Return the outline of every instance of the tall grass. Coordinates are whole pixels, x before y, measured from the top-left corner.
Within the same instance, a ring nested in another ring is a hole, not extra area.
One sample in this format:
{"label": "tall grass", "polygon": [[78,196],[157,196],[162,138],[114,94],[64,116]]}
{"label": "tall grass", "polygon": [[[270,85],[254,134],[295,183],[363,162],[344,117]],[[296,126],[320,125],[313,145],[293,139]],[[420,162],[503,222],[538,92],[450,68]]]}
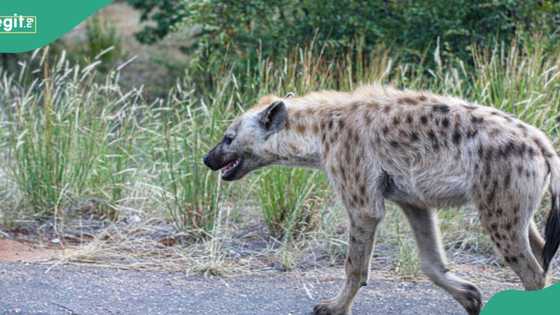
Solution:
{"label": "tall grass", "polygon": [[193,106],[190,95],[182,93],[176,100],[184,100],[174,104],[168,102],[167,107],[159,109],[162,121],[154,127],[162,129],[157,140],[160,144],[154,147],[154,154],[160,156],[155,158],[154,162],[161,163],[161,168],[159,173],[160,185],[165,188],[168,193],[164,198],[167,210],[177,228],[201,236],[214,228],[215,220],[218,210],[218,203],[222,195],[223,187],[218,175],[212,172],[201,163],[204,155],[219,136],[222,118],[217,115],[218,111],[209,109],[204,106]]}
{"label": "tall grass", "polygon": [[316,229],[320,221],[319,214],[321,204],[324,200],[325,196],[326,181],[320,178],[319,173],[301,169],[296,169],[286,170],[278,168],[273,168],[263,174],[260,178],[257,193],[265,222],[271,235],[276,238],[284,240],[291,238],[299,238],[303,233],[312,231]]}
{"label": "tall grass", "polygon": [[23,196],[21,207],[41,217],[50,216],[69,209],[83,198],[97,197],[105,200],[107,205],[102,214],[115,218],[114,207],[122,196],[122,191],[126,183],[129,170],[135,131],[134,117],[138,99],[134,92],[124,93],[119,90],[117,85],[109,79],[103,82],[94,82],[93,66],[88,68],[72,67],[63,57],[51,69],[46,53],[37,61],[40,75],[36,78],[25,72],[34,70],[23,63],[19,81],[4,80],[5,98],[8,102],[4,108],[6,133],[4,138],[7,145],[8,167]]}

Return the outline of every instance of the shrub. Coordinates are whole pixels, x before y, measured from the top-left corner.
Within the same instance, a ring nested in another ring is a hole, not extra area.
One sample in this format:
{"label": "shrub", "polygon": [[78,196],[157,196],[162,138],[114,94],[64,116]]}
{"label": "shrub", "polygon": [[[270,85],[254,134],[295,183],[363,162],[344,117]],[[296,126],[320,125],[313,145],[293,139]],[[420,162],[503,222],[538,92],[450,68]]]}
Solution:
{"label": "shrub", "polygon": [[542,32],[556,38],[559,32],[556,17],[560,11],[560,4],[553,0],[539,1],[507,0],[483,1],[456,0],[388,1],[375,0],[313,1],[288,0],[274,1],[253,0],[247,1],[197,0],[193,1],[167,0],[162,2],[129,0],[136,8],[143,10],[142,18],[155,20],[157,27],[149,26],[138,35],[141,41],[151,43],[180,28],[199,28],[199,54],[204,61],[213,53],[223,57],[226,51],[238,58],[256,60],[257,53],[280,60],[295,47],[313,42],[319,47],[328,47],[335,55],[352,54],[356,42],[361,42],[367,52],[382,44],[402,50],[407,61],[419,61],[427,50],[435,47],[439,38],[444,56],[453,55],[465,60],[470,58],[469,46],[493,44],[495,40],[509,42],[520,32]]}

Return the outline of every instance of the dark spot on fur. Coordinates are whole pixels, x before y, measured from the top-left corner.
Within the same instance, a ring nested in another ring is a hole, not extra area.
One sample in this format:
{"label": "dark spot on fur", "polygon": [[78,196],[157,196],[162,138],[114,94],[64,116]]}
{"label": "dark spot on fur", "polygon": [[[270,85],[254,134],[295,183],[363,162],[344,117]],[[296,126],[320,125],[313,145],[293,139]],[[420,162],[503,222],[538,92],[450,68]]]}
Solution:
{"label": "dark spot on fur", "polygon": [[397,141],[393,140],[389,142],[391,146],[395,148],[399,147],[399,143]]}
{"label": "dark spot on fur", "polygon": [[541,152],[543,156],[547,158],[550,158],[554,155],[546,149],[543,145],[539,139],[535,138],[534,139],[534,140],[537,146]]}
{"label": "dark spot on fur", "polygon": [[489,131],[489,133],[490,137],[494,137],[498,136],[501,132],[501,130],[496,128],[494,128]]}
{"label": "dark spot on fur", "polygon": [[413,131],[413,132],[410,133],[410,140],[413,142],[417,141],[418,140],[419,140],[418,134],[417,133]]}
{"label": "dark spot on fur", "polygon": [[[498,208],[496,211],[497,216],[502,216],[503,214],[503,210],[502,208]],[[497,185],[497,181],[493,182],[496,184],[494,185]]]}
{"label": "dark spot on fur", "polygon": [[475,110],[478,108],[472,105],[469,105],[465,104],[461,106],[465,107],[464,108],[470,111]]}
{"label": "dark spot on fur", "polygon": [[420,120],[423,125],[427,124],[428,120],[426,116],[424,115],[423,114],[420,118]]}
{"label": "dark spot on fur", "polygon": [[427,134],[429,135],[427,136],[431,139],[429,140],[436,141],[437,141],[436,136],[433,130],[429,130]]}
{"label": "dark spot on fur", "polygon": [[417,105],[418,102],[414,99],[409,97],[403,97],[398,100],[399,103],[402,104]]}
{"label": "dark spot on fur", "polygon": [[319,125],[317,123],[313,124],[313,128],[312,126],[313,132],[314,134],[318,134],[319,132]]}
{"label": "dark spot on fur", "polygon": [[406,122],[409,124],[411,124],[413,122],[413,118],[412,115],[408,114],[406,118]]}
{"label": "dark spot on fur", "polygon": [[305,134],[306,128],[306,126],[302,124],[298,124],[296,127],[296,131],[301,134]]}
{"label": "dark spot on fur", "polygon": [[508,169],[507,173],[504,178],[504,188],[509,188],[511,181],[511,173]]}
{"label": "dark spot on fur", "polygon": [[524,143],[522,143],[517,146],[516,147],[515,153],[520,156],[522,157],[524,154],[527,148],[526,144]]}
{"label": "dark spot on fur", "polygon": [[[491,175],[492,171],[491,172],[491,167],[490,163],[485,163],[485,165],[484,176],[489,177]],[[486,189],[489,184],[489,179],[487,182]]]}
{"label": "dark spot on fur", "polygon": [[417,98],[421,101],[426,101],[427,100],[426,96],[422,95],[421,95]]}
{"label": "dark spot on fur", "polygon": [[354,132],[354,138],[353,136],[354,144],[358,145],[356,144],[359,144],[360,140],[358,132]]}
{"label": "dark spot on fur", "polygon": [[499,156],[505,159],[506,158],[508,158],[511,153],[514,152],[515,148],[515,146],[514,142],[510,140],[503,146],[499,149]]}
{"label": "dark spot on fur", "polygon": [[439,149],[439,144],[435,134],[433,130],[429,130],[427,134],[431,141],[432,146],[435,151],[438,151]]}
{"label": "dark spot on fur", "polygon": [[392,109],[391,106],[386,105],[385,107],[384,105],[383,112],[385,113],[389,113],[391,110]]}
{"label": "dark spot on fur", "polygon": [[482,145],[479,145],[478,150],[477,150],[479,158],[482,158],[484,153],[484,151]]}
{"label": "dark spot on fur", "polygon": [[442,126],[445,128],[449,127],[449,119],[447,118],[443,118],[441,122]]}
{"label": "dark spot on fur", "polygon": [[[494,200],[498,184],[497,180],[493,180],[493,185],[490,191],[487,196],[487,204],[491,204]],[[501,209],[498,209],[497,214],[500,215],[501,211]]]}
{"label": "dark spot on fur", "polygon": [[467,132],[466,136],[470,139],[473,138],[477,135],[478,131],[477,129],[471,129]]}
{"label": "dark spot on fur", "polygon": [[370,113],[367,113],[364,115],[365,123],[368,127],[371,124],[372,120],[369,114]]}
{"label": "dark spot on fur", "polygon": [[385,126],[382,130],[383,134],[386,135],[387,135],[389,131],[389,127],[387,126]]}
{"label": "dark spot on fur", "polygon": [[461,132],[460,134],[459,130],[455,130],[453,133],[452,138],[452,140],[455,145],[459,145],[461,141]]}
{"label": "dark spot on fur", "polygon": [[498,227],[498,224],[496,223],[492,223],[490,227],[492,231],[497,231]]}
{"label": "dark spot on fur", "polygon": [[363,195],[367,194],[366,193],[366,189],[365,185],[361,184],[363,185],[360,185],[360,193]]}
{"label": "dark spot on fur", "polygon": [[[345,125],[345,124],[344,120],[340,119],[338,122],[338,128],[340,129],[344,129]],[[367,114],[366,117],[368,117]]]}
{"label": "dark spot on fur", "polygon": [[440,104],[438,104],[434,105],[433,108],[432,108],[434,112],[447,113],[451,110],[450,109],[448,105]]}
{"label": "dark spot on fur", "polygon": [[400,119],[399,118],[395,116],[394,118],[393,116],[393,125],[395,125],[395,126],[399,124],[400,123]]}
{"label": "dark spot on fur", "polygon": [[482,117],[478,117],[473,115],[472,117],[471,115],[471,122],[474,124],[478,124],[483,122],[484,120],[484,118]]}
{"label": "dark spot on fur", "polygon": [[493,149],[494,148],[490,147],[488,149],[487,147],[485,158],[489,163],[492,160],[493,156]]}

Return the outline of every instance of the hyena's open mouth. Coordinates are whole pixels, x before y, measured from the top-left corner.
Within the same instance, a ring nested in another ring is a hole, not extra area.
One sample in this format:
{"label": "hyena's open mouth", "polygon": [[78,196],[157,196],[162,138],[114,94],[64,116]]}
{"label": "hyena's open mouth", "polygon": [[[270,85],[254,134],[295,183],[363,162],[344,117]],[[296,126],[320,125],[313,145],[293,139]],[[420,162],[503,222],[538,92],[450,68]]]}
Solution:
{"label": "hyena's open mouth", "polygon": [[235,175],[237,174],[238,170],[242,168],[243,160],[240,158],[235,158],[235,159],[228,161],[221,169],[222,179],[227,180],[231,180],[235,179]]}

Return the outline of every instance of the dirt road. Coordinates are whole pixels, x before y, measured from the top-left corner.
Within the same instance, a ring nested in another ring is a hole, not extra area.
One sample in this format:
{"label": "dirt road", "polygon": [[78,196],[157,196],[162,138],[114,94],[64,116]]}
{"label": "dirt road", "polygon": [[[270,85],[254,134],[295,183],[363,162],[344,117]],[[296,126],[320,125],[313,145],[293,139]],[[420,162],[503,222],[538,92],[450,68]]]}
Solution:
{"label": "dirt road", "polygon": [[[309,314],[313,305],[323,298],[331,297],[343,282],[342,269],[320,274],[276,273],[220,278],[207,278],[199,276],[188,276],[182,273],[170,273],[120,270],[79,266],[64,266],[50,267],[46,265],[23,263],[0,263],[0,314],[227,314],[231,315],[244,314]],[[354,307],[354,314],[463,314],[461,308],[447,295],[426,281],[412,282],[383,278],[374,274],[368,285],[361,290]],[[498,289],[511,286],[506,283],[494,282],[485,283],[483,290],[485,300]]]}

